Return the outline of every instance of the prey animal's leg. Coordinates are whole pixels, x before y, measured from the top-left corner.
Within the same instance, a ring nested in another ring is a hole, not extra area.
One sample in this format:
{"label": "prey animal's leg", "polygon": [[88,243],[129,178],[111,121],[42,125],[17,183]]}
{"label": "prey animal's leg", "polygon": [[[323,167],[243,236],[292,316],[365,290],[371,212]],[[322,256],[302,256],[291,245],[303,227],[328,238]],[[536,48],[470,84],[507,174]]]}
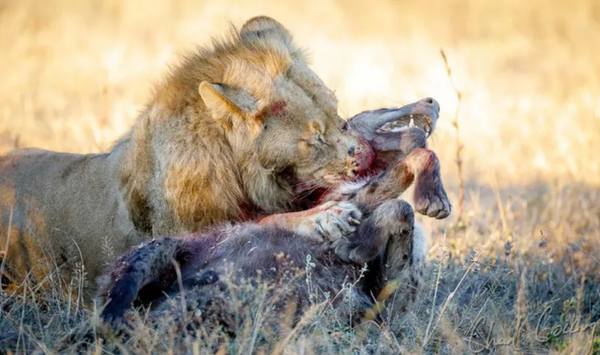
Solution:
{"label": "prey animal's leg", "polygon": [[449,216],[451,212],[451,205],[449,201],[441,179],[439,160],[433,151],[426,149],[417,149],[412,152],[403,160],[398,168],[402,178],[409,179],[411,175],[415,180],[414,201],[415,209],[418,213],[439,219],[443,219]]}
{"label": "prey animal's leg", "polygon": [[353,262],[360,265],[371,261],[384,250],[390,238],[394,238],[400,235],[404,235],[408,236],[412,235],[414,220],[414,214],[411,206],[406,201],[396,199],[385,202],[378,206],[368,218],[364,219],[356,232],[348,237],[342,238],[334,242],[332,246],[336,254],[343,260],[347,262]]}
{"label": "prey animal's leg", "polygon": [[400,210],[404,212],[401,223],[407,227],[400,230],[391,231],[387,242],[378,255],[368,263],[368,270],[362,286],[364,293],[371,296],[374,302],[373,306],[366,311],[364,321],[378,320],[391,322],[393,316],[405,313],[410,305],[415,301],[421,288],[427,250],[427,238],[422,228],[418,223],[414,223],[414,212],[406,207]]}
{"label": "prey animal's leg", "polygon": [[177,279],[176,265],[184,266],[192,249],[198,249],[211,240],[199,238],[177,238],[163,237],[145,243],[123,255],[113,262],[105,275],[97,279],[101,291],[100,296],[102,302],[106,304],[101,314],[101,318],[115,327],[119,324],[125,312],[130,309],[136,299],[156,297],[160,296],[164,290],[169,289]]}
{"label": "prey animal's leg", "polygon": [[388,317],[406,312],[408,308],[417,298],[423,282],[428,241],[425,232],[420,224],[415,223],[411,234],[402,233],[391,236],[379,264],[379,269],[374,265],[369,265],[370,269],[379,270],[372,278],[379,282],[371,284],[372,288],[366,292],[376,296],[376,305],[366,315],[366,320],[371,320],[379,315],[382,320],[386,318],[380,313],[384,310]]}
{"label": "prey animal's leg", "polygon": [[375,209],[384,201],[397,198],[415,181],[414,202],[416,211],[422,214],[440,219],[446,218],[451,213],[451,206],[441,180],[439,161],[434,152],[428,149],[418,148],[413,150],[403,159],[387,171],[376,177],[363,181],[342,186],[327,197],[328,200],[347,200],[370,211]]}

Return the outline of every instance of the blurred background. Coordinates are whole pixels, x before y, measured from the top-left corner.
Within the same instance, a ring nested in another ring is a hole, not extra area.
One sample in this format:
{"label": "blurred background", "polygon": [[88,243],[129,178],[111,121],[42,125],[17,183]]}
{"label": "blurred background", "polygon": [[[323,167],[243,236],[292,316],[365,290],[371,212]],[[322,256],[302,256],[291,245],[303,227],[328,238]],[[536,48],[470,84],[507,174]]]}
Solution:
{"label": "blurred background", "polygon": [[[411,1],[400,0],[344,1],[311,0],[297,1],[101,0],[0,0],[0,154],[16,147],[34,146],[56,150],[83,153],[104,151],[129,128],[149,96],[152,86],[183,53],[226,33],[231,23],[239,26],[253,15],[268,14],[283,23],[295,36],[296,42],[310,50],[314,69],[338,95],[341,115],[348,117],[362,110],[402,105],[431,95],[441,103],[442,115],[431,145],[441,157],[443,174],[454,206],[458,207],[457,132],[452,124],[458,102],[439,51],[445,50],[455,83],[463,95],[458,119],[465,183],[465,216],[472,216],[473,232],[489,242],[490,233],[497,234],[500,247],[520,235],[527,245],[543,226],[551,238],[558,227],[563,229],[553,237],[580,240],[585,235],[595,240],[600,225],[597,200],[600,181],[600,0],[502,0],[447,0]],[[469,235],[461,240],[476,240]]]}

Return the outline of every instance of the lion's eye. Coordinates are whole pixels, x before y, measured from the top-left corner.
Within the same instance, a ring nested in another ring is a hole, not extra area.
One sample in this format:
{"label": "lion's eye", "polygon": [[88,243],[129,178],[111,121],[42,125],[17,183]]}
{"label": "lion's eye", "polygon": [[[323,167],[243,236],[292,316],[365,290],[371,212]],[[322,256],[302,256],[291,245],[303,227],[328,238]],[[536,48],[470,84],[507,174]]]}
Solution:
{"label": "lion's eye", "polygon": [[320,144],[323,144],[321,145],[325,144],[325,142],[322,137],[321,135],[317,135],[316,137],[316,141]]}

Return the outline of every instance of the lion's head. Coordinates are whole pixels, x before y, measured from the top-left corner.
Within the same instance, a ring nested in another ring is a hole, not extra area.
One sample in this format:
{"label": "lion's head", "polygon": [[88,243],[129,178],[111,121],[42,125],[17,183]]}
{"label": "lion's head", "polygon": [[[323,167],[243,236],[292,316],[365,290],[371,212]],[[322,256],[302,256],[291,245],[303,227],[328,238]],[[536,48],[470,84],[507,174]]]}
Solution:
{"label": "lion's head", "polygon": [[346,177],[352,177],[369,166],[373,155],[369,145],[357,135],[351,134],[344,128],[345,121],[337,114],[337,100],[334,94],[308,66],[302,51],[293,44],[289,32],[279,23],[269,17],[259,17],[249,20],[239,32],[239,45],[245,49],[226,66],[221,83],[201,82],[199,89],[202,100],[216,121],[221,124],[234,151],[254,155],[262,167],[268,169],[282,179],[290,179],[304,187],[328,187]]}
{"label": "lion's head", "polygon": [[[121,177],[128,204],[135,220],[146,219],[145,225],[159,231],[188,230],[225,220],[235,219],[248,210],[239,206],[248,204],[263,212],[276,213],[306,206],[306,195],[313,191],[327,189],[366,170],[372,162],[374,154],[368,142],[346,127],[345,122],[337,113],[337,101],[333,93],[308,66],[304,52],[293,43],[290,33],[279,22],[267,17],[257,17],[247,21],[240,30],[234,29],[228,37],[187,56],[155,89],[153,98],[133,129],[123,142],[125,162]],[[153,220],[167,220],[167,225],[185,225],[185,228],[173,227],[158,228]]]}

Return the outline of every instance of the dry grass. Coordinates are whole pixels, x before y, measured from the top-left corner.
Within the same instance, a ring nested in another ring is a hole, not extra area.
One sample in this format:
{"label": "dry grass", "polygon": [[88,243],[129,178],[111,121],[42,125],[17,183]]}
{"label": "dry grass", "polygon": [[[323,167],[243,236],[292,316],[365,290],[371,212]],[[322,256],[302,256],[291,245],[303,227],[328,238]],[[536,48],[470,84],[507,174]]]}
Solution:
{"label": "dry grass", "polygon": [[[192,353],[235,353],[249,350],[244,343],[254,336],[254,350],[273,346],[287,354],[306,353],[416,352],[467,353],[480,349],[470,341],[473,326],[481,316],[487,322],[475,328],[495,339],[514,339],[515,328],[523,329],[518,344],[530,352],[580,353],[594,341],[589,331],[563,332],[541,343],[535,336],[537,324],[547,304],[553,306],[548,323],[564,326],[577,317],[583,326],[600,320],[600,202],[600,47],[600,1],[521,1],[431,0],[425,3],[402,1],[239,1],[138,1],[0,0],[0,154],[16,146],[33,146],[72,152],[94,152],[106,149],[130,126],[155,82],[180,53],[224,32],[230,21],[239,24],[252,15],[268,14],[282,21],[313,54],[314,69],[339,96],[341,113],[349,116],[363,109],[403,104],[429,95],[442,104],[442,118],[432,146],[439,154],[449,195],[456,205],[459,190],[455,161],[456,145],[452,119],[458,103],[439,52],[443,47],[462,97],[459,121],[466,195],[462,223],[456,224],[456,215],[443,222],[423,220],[432,233],[429,282],[413,313],[381,329],[374,325],[363,336],[348,329],[337,318],[317,309],[284,345],[277,337],[257,331],[232,341],[203,328],[199,340],[181,338],[170,329],[141,327],[130,340],[101,345],[95,337],[81,338],[77,334],[96,334],[93,312],[68,310],[64,304],[48,301],[37,307],[28,295],[1,304],[18,303],[0,316],[0,343],[18,341],[20,351],[28,347],[42,353],[57,351],[56,346],[72,333],[69,343],[94,343],[88,351],[100,354],[120,348],[123,353],[161,352],[182,346]],[[512,345],[496,346],[496,353],[513,353]],[[594,347],[600,343],[597,333]]]}

